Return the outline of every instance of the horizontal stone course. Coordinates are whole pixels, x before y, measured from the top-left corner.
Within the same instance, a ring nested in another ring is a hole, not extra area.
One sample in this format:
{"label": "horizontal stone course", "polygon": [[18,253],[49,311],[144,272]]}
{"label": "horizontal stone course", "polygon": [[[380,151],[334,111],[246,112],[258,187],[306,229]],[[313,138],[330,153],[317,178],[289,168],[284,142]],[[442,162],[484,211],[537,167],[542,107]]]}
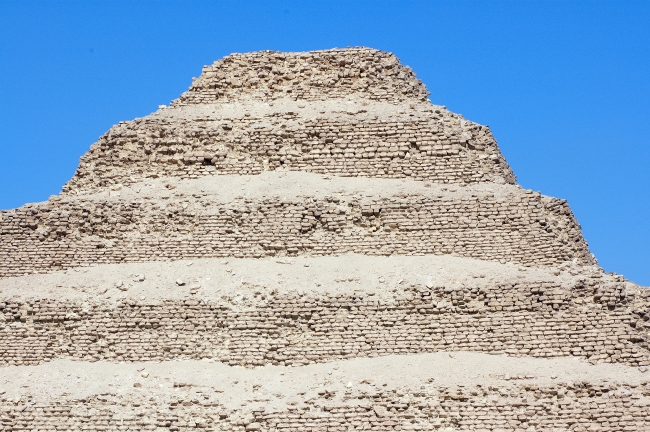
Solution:
{"label": "horizontal stone course", "polygon": [[489,128],[469,122],[454,114],[430,108],[429,116],[406,120],[386,119],[342,119],[338,118],[304,119],[297,113],[275,113],[260,117],[218,119],[208,116],[201,118],[146,118],[120,123],[99,139],[82,158],[75,176],[63,187],[64,192],[90,190],[117,184],[129,184],[142,179],[156,177],[180,177],[185,178],[229,174],[258,174],[264,171],[281,169],[347,176],[390,178],[410,178],[441,183],[469,183],[494,182],[515,184],[515,177],[501,153]]}
{"label": "horizontal stone course", "polygon": [[214,358],[231,365],[255,366],[266,365],[297,365],[360,357],[459,350],[541,357],[573,356],[591,360],[643,366],[650,365],[648,323],[642,311],[650,311],[648,299],[630,297],[622,285],[585,281],[569,291],[551,283],[497,285],[493,288],[468,288],[452,290],[444,287],[410,286],[392,301],[365,294],[333,297],[316,297],[282,294],[267,298],[240,299],[253,304],[246,307],[225,300],[220,302],[190,298],[186,300],[155,302],[131,300],[116,304],[59,302],[52,299],[0,303],[0,333],[3,343],[0,347],[0,364],[10,365],[33,364],[58,358],[71,358],[88,360],[133,361]]}
{"label": "horizontal stone course", "polygon": [[370,99],[395,102],[407,100],[425,100],[429,92],[409,67],[401,65],[398,59],[392,54],[372,49],[359,47],[350,49],[337,49],[299,53],[286,53],[267,51],[243,54],[231,54],[209,66],[205,66],[200,77],[194,80],[189,90],[181,95],[172,105],[200,104],[237,101],[243,98],[251,98],[264,101],[285,97],[309,101],[346,97],[356,95]]}
{"label": "horizontal stone course", "polygon": [[354,252],[372,255],[409,254],[450,254],[487,260],[547,266],[574,260],[585,265],[595,262],[566,201],[541,197],[535,194],[522,193],[508,198],[479,194],[466,197],[426,196],[397,197],[373,200],[332,196],[322,199],[299,197],[292,199],[267,198],[239,200],[228,205],[217,205],[205,194],[159,202],[145,199],[129,202],[117,202],[104,199],[92,200],[83,198],[59,201],[51,204],[26,206],[14,211],[0,212],[0,276],[13,276],[100,263],[133,262],[202,257],[259,257],[289,254],[333,255]]}
{"label": "horizontal stone course", "polygon": [[351,429],[388,431],[399,430],[427,431],[444,429],[489,431],[568,430],[579,432],[592,431],[646,431],[650,426],[647,411],[650,406],[650,384],[632,385],[622,388],[615,384],[585,383],[560,383],[549,386],[521,384],[504,387],[437,387],[428,383],[417,389],[377,390],[371,394],[349,391],[342,395],[324,392],[319,396],[279,411],[256,408],[246,414],[243,409],[229,410],[222,406],[209,388],[186,391],[166,400],[110,394],[75,400],[56,400],[49,402],[32,402],[28,399],[8,400],[0,396],[0,431],[69,430],[77,429],[88,431],[125,430],[220,431],[346,431]]}

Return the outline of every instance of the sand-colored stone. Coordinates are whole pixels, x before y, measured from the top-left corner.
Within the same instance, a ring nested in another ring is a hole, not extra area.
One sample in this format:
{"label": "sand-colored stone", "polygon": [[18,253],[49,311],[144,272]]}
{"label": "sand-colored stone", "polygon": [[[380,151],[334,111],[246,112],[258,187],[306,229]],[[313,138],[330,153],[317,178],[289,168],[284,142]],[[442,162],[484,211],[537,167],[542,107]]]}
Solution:
{"label": "sand-colored stone", "polygon": [[78,170],[57,197],[0,213],[0,431],[47,430],[168,430],[301,431],[376,430],[639,431],[650,430],[650,291],[599,268],[566,201],[521,189],[489,130],[428,101],[426,87],[393,55],[364,47],[302,53],[235,53],[207,67],[180,98],[146,117],[114,126],[82,156]]}

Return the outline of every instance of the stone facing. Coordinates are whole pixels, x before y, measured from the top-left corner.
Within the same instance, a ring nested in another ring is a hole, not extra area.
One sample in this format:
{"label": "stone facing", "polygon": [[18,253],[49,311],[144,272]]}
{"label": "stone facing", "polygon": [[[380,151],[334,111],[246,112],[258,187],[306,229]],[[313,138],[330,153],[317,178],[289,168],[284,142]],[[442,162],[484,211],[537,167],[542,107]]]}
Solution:
{"label": "stone facing", "polygon": [[252,366],[275,365],[299,365],[360,357],[459,350],[536,357],[573,356],[593,361],[613,362],[639,366],[650,366],[650,329],[647,293],[642,290],[640,296],[626,290],[623,284],[581,281],[570,289],[549,282],[527,283],[456,289],[412,285],[404,288],[402,297],[388,300],[365,294],[311,297],[306,295],[255,295],[246,305],[189,298],[185,300],[154,302],[131,300],[112,306],[100,303],[56,301],[52,299],[0,303],[0,314],[5,324],[0,336],[4,342],[0,350],[0,363],[13,365],[34,364],[58,358],[73,358],[81,360],[138,361],[215,358],[230,365]]}
{"label": "stone facing", "polygon": [[314,101],[358,95],[372,100],[398,102],[406,100],[422,101],[426,99],[428,92],[423,84],[409,67],[401,65],[398,59],[392,54],[366,48],[339,49],[301,53],[288,53],[268,51],[244,54],[233,54],[203,68],[201,76],[193,82],[189,90],[173,103],[177,106],[192,104],[206,104],[222,101],[230,102],[245,99],[265,101],[286,97],[307,101]]}
{"label": "stone facing", "polygon": [[76,174],[64,187],[64,192],[91,190],[116,184],[129,184],[146,178],[167,177],[194,178],[204,176],[230,174],[257,174],[280,169],[346,176],[359,176],[383,178],[410,178],[441,183],[473,183],[494,182],[515,184],[515,177],[501,153],[488,127],[472,123],[444,109],[428,106],[426,113],[418,113],[418,118],[403,116],[377,118],[355,111],[342,117],[334,113],[318,118],[303,118],[301,110],[216,119],[213,113],[186,119],[180,109],[177,117],[146,118],[120,124],[112,128],[82,157]]}
{"label": "stone facing", "polygon": [[[552,431],[646,431],[650,426],[647,411],[650,406],[650,382],[622,388],[615,384],[569,383],[546,386],[521,384],[493,387],[439,387],[424,385],[416,389],[380,390],[364,394],[350,390],[341,395],[324,390],[318,396],[278,412],[255,407],[248,415],[226,409],[215,395],[215,388],[182,389],[183,393],[163,399],[144,395],[137,398],[113,394],[101,395],[69,401],[33,402],[26,398],[17,401],[7,400],[0,396],[0,430],[11,431],[56,430],[156,430],[189,431],[197,430],[254,431],[262,430],[287,431],[407,430],[422,431],[440,430],[517,431],[537,430]],[[345,401],[331,401],[338,395]]]}
{"label": "stone facing", "polygon": [[590,265],[594,261],[566,201],[544,198],[535,194],[521,192],[504,198],[478,192],[466,197],[444,196],[408,196],[373,200],[331,196],[325,199],[299,197],[291,200],[274,198],[242,199],[227,205],[219,205],[207,194],[159,202],[144,199],[130,202],[104,200],[68,199],[49,205],[37,205],[0,213],[0,233],[8,239],[0,247],[0,276],[13,276],[92,264],[206,257],[257,257],[300,254],[329,255],[352,252],[372,255],[409,254],[454,254],[458,256],[547,267],[571,260]]}

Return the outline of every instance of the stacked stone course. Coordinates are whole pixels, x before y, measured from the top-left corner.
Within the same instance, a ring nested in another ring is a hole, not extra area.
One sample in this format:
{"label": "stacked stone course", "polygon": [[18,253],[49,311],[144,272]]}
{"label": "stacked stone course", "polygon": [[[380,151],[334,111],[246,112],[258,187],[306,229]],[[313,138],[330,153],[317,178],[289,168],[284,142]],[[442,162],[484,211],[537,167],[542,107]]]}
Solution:
{"label": "stacked stone course", "polygon": [[351,252],[374,255],[407,254],[453,254],[487,260],[547,266],[574,260],[585,264],[594,262],[571,211],[564,200],[542,198],[535,194],[522,193],[503,198],[479,192],[466,197],[414,196],[372,200],[332,196],[322,199],[296,197],[293,201],[274,198],[238,200],[228,205],[213,204],[206,193],[186,200],[180,197],[160,203],[144,199],[130,202],[103,200],[70,199],[60,202],[54,209],[49,205],[36,205],[0,214],[0,233],[12,237],[0,249],[4,264],[0,270],[0,276],[13,276],[36,272],[45,272],[96,263],[139,262],[160,259],[234,256],[239,257],[259,257],[296,254],[327,255]]}
{"label": "stacked stone course", "polygon": [[131,400],[115,395],[96,396],[63,403],[55,401],[50,403],[0,400],[3,408],[0,420],[0,430],[15,431],[78,429],[93,431],[109,430],[240,431],[272,430],[283,431],[412,430],[416,431],[437,430],[557,430],[582,432],[589,431],[646,431],[650,425],[646,411],[650,406],[650,382],[623,389],[610,385],[591,385],[587,383],[561,383],[551,386],[524,384],[505,387],[466,387],[403,389],[362,394],[347,392],[344,403],[331,401],[334,394],[324,392],[299,406],[290,406],[282,412],[268,412],[263,408],[256,409],[247,417],[242,417],[226,409],[212,398],[209,391],[201,390],[186,393],[165,401],[151,399]]}
{"label": "stacked stone course", "polygon": [[39,363],[57,358],[73,358],[81,360],[139,361],[214,358],[231,365],[252,366],[273,365],[296,365],[360,357],[459,350],[539,357],[572,356],[598,361],[624,363],[639,366],[650,366],[650,325],[642,312],[630,313],[634,306],[647,304],[647,298],[636,298],[621,285],[586,280],[568,292],[565,287],[546,282],[451,290],[443,287],[410,286],[402,298],[388,300],[369,295],[326,297],[283,295],[270,298],[255,295],[255,307],[243,308],[231,303],[194,299],[162,302],[124,301],[115,306],[38,300],[27,302],[0,303],[0,314],[7,325],[0,335],[5,342],[0,351],[1,363],[14,365]]}
{"label": "stacked stone course", "polygon": [[178,116],[136,120],[119,124],[102,137],[81,160],[76,174],[64,188],[64,193],[119,184],[129,184],[145,178],[168,177],[196,178],[203,176],[230,174],[251,175],[265,171],[281,169],[347,176],[365,176],[383,178],[409,178],[445,183],[475,183],[496,181],[515,184],[515,177],[502,155],[488,127],[469,122],[443,109],[426,108],[417,118],[372,118],[355,111],[340,119],[340,114],[330,113],[335,118],[305,119],[297,112],[272,112],[259,117],[226,118],[216,121],[211,116],[186,118],[182,110]]}
{"label": "stacked stone course", "polygon": [[200,77],[193,82],[189,90],[172,105],[208,104],[220,101],[240,100],[243,96],[255,100],[266,101],[286,96],[305,101],[314,101],[347,97],[357,94],[370,100],[396,102],[407,100],[425,100],[429,92],[409,67],[401,65],[398,59],[392,54],[366,48],[339,49],[301,53],[280,53],[271,51],[243,54],[233,54],[215,62],[212,66],[205,66]]}

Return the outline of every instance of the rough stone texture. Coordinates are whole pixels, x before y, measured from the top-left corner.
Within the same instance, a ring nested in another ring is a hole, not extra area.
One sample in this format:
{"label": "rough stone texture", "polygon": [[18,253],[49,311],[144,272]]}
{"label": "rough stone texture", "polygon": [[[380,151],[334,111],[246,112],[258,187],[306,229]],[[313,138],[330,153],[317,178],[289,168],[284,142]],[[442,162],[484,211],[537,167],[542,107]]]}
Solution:
{"label": "rough stone texture", "polygon": [[503,198],[478,192],[461,197],[430,194],[426,196],[415,195],[372,200],[367,197],[343,197],[331,196],[322,199],[298,197],[287,201],[273,197],[263,199],[239,199],[221,206],[208,194],[200,192],[188,198],[174,197],[163,201],[142,199],[132,202],[77,198],[41,205],[34,205],[0,213],[0,232],[9,238],[0,247],[0,276],[13,276],[97,263],[136,262],[164,259],[211,257],[256,257],[299,254],[326,255],[352,252],[375,255],[406,254],[452,254],[492,261],[508,261],[530,265],[547,266],[569,261],[587,264],[595,262],[566,201],[517,191]]}
{"label": "rough stone texture", "polygon": [[[323,430],[648,431],[649,382],[643,378],[650,365],[650,291],[600,270],[566,201],[520,189],[490,130],[428,102],[426,87],[391,54],[365,48],[308,52],[234,54],[206,67],[184,95],[149,116],[114,126],[92,146],[59,196],[0,214],[0,431],[45,430]],[[534,367],[532,362],[555,362],[563,377],[510,372]],[[228,263],[228,258],[247,268],[247,277],[228,268],[211,284],[206,271]],[[201,275],[188,279],[178,273],[181,260],[200,259]],[[299,260],[305,267],[280,272],[277,267]],[[430,369],[440,366],[447,372],[444,381],[433,377]],[[165,378],[148,373],[172,368]],[[221,376],[210,375],[217,365],[226,369]],[[110,275],[109,289],[98,275]],[[306,271],[311,260],[320,273]],[[292,376],[293,388],[284,381],[284,374]]]}
{"label": "rough stone texture", "polygon": [[382,101],[426,100],[428,93],[423,83],[415,77],[415,73],[407,66],[403,66],[394,55],[369,48],[354,48],[317,51],[302,53],[287,53],[267,51],[244,54],[232,54],[216,62],[211,66],[205,66],[200,77],[194,81],[189,89],[173,105],[200,104],[213,103],[219,101],[238,101],[244,98],[264,101],[286,96],[306,101],[314,101],[358,95],[371,100]]}
{"label": "rough stone texture", "polygon": [[446,183],[500,182],[514,184],[515,178],[487,127],[471,123],[444,109],[424,107],[416,116],[379,114],[381,119],[364,109],[351,111],[344,116],[326,106],[328,116],[306,117],[298,106],[293,106],[291,111],[258,112],[255,116],[232,117],[219,111],[192,115],[184,110],[167,110],[162,114],[117,125],[99,139],[82,158],[76,174],[63,189],[68,192],[129,183],[146,178],[177,176],[184,178],[229,174],[258,174],[265,171],[282,169],[348,176],[365,176],[385,178],[410,178]]}
{"label": "rough stone texture", "polygon": [[113,394],[96,396],[63,402],[35,403],[26,398],[16,401],[1,400],[0,430],[13,431],[52,430],[170,430],[174,431],[209,430],[249,431],[264,430],[290,431],[405,430],[466,430],[623,431],[646,431],[650,426],[647,411],[650,406],[650,384],[625,388],[609,385],[591,385],[587,383],[559,383],[552,386],[522,385],[505,388],[462,387],[406,389],[361,394],[348,392],[345,402],[330,402],[334,395],[324,391],[321,396],[279,412],[268,412],[262,407],[245,416],[225,410],[214,397],[214,389],[204,389],[163,400],[152,398],[139,401]]}
{"label": "rough stone texture", "polygon": [[181,301],[152,302],[128,300],[112,305],[84,302],[72,303],[43,300],[24,302],[0,302],[0,315],[6,325],[0,336],[4,342],[0,350],[0,364],[36,364],[56,358],[71,358],[87,360],[138,361],[215,358],[227,364],[247,366],[308,364],[348,358],[456,350],[540,357],[573,356],[595,361],[616,362],[639,366],[650,366],[650,325],[643,321],[645,313],[639,306],[647,305],[647,298],[638,298],[621,284],[602,284],[592,281],[580,283],[570,289],[546,282],[460,288],[413,286],[404,287],[400,298],[378,300],[375,295],[360,294],[332,297],[297,295],[253,295],[252,304],[237,304],[227,299],[218,302],[191,298]]}

